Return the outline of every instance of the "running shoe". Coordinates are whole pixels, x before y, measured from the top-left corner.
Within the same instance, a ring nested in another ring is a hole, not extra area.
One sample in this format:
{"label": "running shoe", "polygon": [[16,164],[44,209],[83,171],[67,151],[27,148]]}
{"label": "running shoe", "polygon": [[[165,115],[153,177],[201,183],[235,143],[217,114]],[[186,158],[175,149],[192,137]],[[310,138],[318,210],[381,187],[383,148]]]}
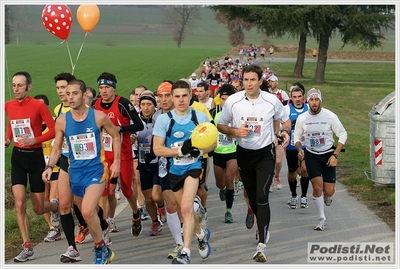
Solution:
{"label": "running shoe", "polygon": [[146,210],[145,206],[144,206],[140,208],[141,215],[141,219],[144,220],[150,219],[150,217]]}
{"label": "running shoe", "polygon": [[211,232],[210,231],[208,228],[203,229],[203,230],[205,234],[202,240],[198,239],[198,247],[200,256],[204,259],[208,258],[210,256],[211,252],[211,247],[208,242],[210,237]]}
{"label": "running shoe", "polygon": [[95,255],[94,260],[94,264],[110,264],[113,259],[114,259],[115,255],[115,253],[108,248],[104,243],[102,246],[96,247],[94,249]]}
{"label": "running shoe", "polygon": [[116,225],[115,222],[116,221],[111,220],[108,222],[109,226],[109,230],[112,234],[113,233],[119,232],[119,230]]}
{"label": "running shoe", "polygon": [[112,242],[110,236],[110,232],[109,228],[106,228],[106,229],[102,231],[103,239],[104,242],[106,246],[108,246],[112,244]]}
{"label": "running shoe", "polygon": [[225,188],[220,189],[219,193],[219,197],[221,201],[225,201],[226,199],[226,186],[223,187]]}
{"label": "running shoe", "polygon": [[53,242],[58,241],[62,239],[61,237],[61,233],[59,229],[58,228],[54,228],[54,229],[49,231],[47,235],[44,239],[44,242]]}
{"label": "running shoe", "polygon": [[247,214],[246,217],[246,228],[251,230],[254,225],[255,217],[254,213],[251,208],[248,208]]}
{"label": "running shoe", "polygon": [[271,192],[272,194],[273,190],[273,189],[275,185],[275,178],[273,178],[270,186],[269,192]]}
{"label": "running shoe", "polygon": [[289,208],[294,209],[295,209],[299,206],[297,205],[298,203],[298,198],[297,196],[293,197],[293,195],[290,199],[290,204]]}
{"label": "running shoe", "polygon": [[242,179],[239,179],[238,182],[238,186],[239,190],[245,189],[244,188],[244,187]]}
{"label": "running shoe", "polygon": [[319,218],[319,222],[314,228],[314,230],[324,231],[326,227],[326,220],[321,218],[320,220]]}
{"label": "running shoe", "polygon": [[67,251],[63,254],[60,255],[60,261],[63,263],[73,263],[77,262],[82,261],[82,259],[78,251],[73,248],[73,246],[69,246],[67,249]]}
{"label": "running shoe", "polygon": [[150,229],[149,236],[156,236],[160,235],[161,230],[162,232],[162,227],[160,222],[159,221],[158,219],[157,221],[153,221],[151,226]]}
{"label": "running shoe", "polygon": [[225,214],[225,223],[233,223],[233,217],[231,212],[227,211]]}
{"label": "running shoe", "polygon": [[234,181],[234,196],[237,196],[238,195],[240,190],[238,186],[238,181]]}
{"label": "running shoe", "polygon": [[167,222],[166,216],[165,203],[164,204],[161,208],[159,207],[157,208],[158,212],[158,215],[159,219],[161,222],[163,224]]}
{"label": "running shoe", "polygon": [[26,262],[26,261],[35,259],[33,248],[31,249],[25,248],[25,246],[19,255],[18,255],[14,258],[14,262]]}
{"label": "running shoe", "polygon": [[188,253],[182,252],[178,255],[172,260],[172,264],[190,264],[190,257],[186,254]]}
{"label": "running shoe", "polygon": [[279,175],[276,175],[275,178],[276,184],[276,188],[277,190],[281,190],[282,189],[282,185]]}
{"label": "running shoe", "polygon": [[177,257],[181,252],[183,248],[183,246],[179,244],[177,244],[174,249],[173,251],[168,254],[168,259],[173,259]]}
{"label": "running shoe", "polygon": [[131,233],[133,237],[138,237],[141,233],[143,229],[143,227],[141,223],[141,218],[139,217],[138,219],[134,220],[132,216],[132,222]]}
{"label": "running shoe", "polygon": [[300,201],[301,203],[301,208],[308,208],[308,202],[307,197],[301,197]]}
{"label": "running shoe", "polygon": [[207,193],[209,189],[207,184],[205,182],[204,187],[204,188]]}
{"label": "running shoe", "polygon": [[50,211],[51,215],[51,222],[53,227],[59,227],[60,223],[60,218],[59,203],[58,199],[54,198],[53,198],[49,201],[58,207],[56,212]]}
{"label": "running shoe", "polygon": [[118,183],[117,182],[115,192],[115,196],[117,200],[120,200],[122,196],[121,191],[120,184]]}
{"label": "running shoe", "polygon": [[324,193],[324,202],[326,206],[330,206],[332,202],[332,196],[326,196]]}
{"label": "running shoe", "polygon": [[267,261],[266,254],[266,244],[262,243],[258,243],[256,252],[253,257],[253,260],[257,262],[261,262],[265,263]]}
{"label": "running shoe", "polygon": [[79,229],[78,233],[75,238],[75,242],[80,244],[85,242],[86,240],[86,236],[90,234],[90,233],[87,227],[85,228],[84,226],[80,226]]}

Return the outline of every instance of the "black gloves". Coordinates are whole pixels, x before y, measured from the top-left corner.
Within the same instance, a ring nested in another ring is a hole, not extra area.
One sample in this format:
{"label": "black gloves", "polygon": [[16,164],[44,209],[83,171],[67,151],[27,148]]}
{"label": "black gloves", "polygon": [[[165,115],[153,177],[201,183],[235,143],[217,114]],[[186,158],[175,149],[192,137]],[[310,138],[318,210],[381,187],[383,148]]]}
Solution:
{"label": "black gloves", "polygon": [[191,139],[189,139],[183,142],[182,146],[179,151],[180,154],[178,155],[185,155],[190,154],[191,156],[192,157],[197,158],[198,156],[203,154],[202,150],[194,147],[192,146]]}
{"label": "black gloves", "polygon": [[191,139],[189,139],[183,142],[185,143],[182,144],[181,151],[182,155],[185,155],[189,153],[192,148],[192,146]]}
{"label": "black gloves", "polygon": [[150,164],[152,160],[156,158],[156,154],[155,156],[154,152],[150,151],[152,152],[147,153],[144,155],[144,159],[146,164]]}

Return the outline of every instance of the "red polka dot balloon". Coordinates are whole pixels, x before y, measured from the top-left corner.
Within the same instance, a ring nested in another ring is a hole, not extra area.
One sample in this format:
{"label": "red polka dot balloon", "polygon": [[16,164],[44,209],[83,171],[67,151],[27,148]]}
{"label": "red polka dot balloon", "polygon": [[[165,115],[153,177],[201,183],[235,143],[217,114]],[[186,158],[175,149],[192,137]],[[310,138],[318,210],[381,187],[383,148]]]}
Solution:
{"label": "red polka dot balloon", "polygon": [[42,12],[42,21],[44,26],[48,31],[62,40],[66,40],[68,37],[71,29],[72,23],[72,14],[70,8],[66,5],[53,4],[49,5],[46,5]]}

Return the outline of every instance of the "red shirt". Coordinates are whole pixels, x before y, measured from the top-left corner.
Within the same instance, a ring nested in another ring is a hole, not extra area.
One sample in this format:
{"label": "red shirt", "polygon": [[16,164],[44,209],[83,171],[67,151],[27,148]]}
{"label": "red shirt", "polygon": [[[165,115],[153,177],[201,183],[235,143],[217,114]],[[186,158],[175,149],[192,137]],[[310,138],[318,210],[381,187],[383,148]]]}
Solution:
{"label": "red shirt", "polygon": [[[101,105],[102,98],[100,98],[94,103],[94,108],[103,112],[109,116],[112,122],[116,126],[127,126],[131,124],[129,117],[122,114],[119,107],[122,104],[118,103],[122,96],[116,96],[111,106],[107,109],[103,108]],[[133,159],[132,148],[129,131],[120,133],[121,137],[121,160],[128,160]],[[110,160],[114,160],[114,153],[111,151],[105,151],[106,159]]]}
{"label": "red shirt", "polygon": [[[5,102],[5,111],[8,117],[8,124],[7,128],[6,139],[12,139],[19,134],[28,134],[30,131],[28,125],[29,125],[33,132],[33,137],[36,137],[37,143],[31,146],[21,147],[18,142],[14,140],[14,146],[27,149],[40,148],[42,147],[42,142],[55,138],[55,123],[50,111],[44,103],[29,96],[28,96],[21,102],[15,99]],[[25,120],[26,123],[25,127],[12,127],[12,124],[18,121]],[[42,135],[42,122],[45,122],[49,131]]]}

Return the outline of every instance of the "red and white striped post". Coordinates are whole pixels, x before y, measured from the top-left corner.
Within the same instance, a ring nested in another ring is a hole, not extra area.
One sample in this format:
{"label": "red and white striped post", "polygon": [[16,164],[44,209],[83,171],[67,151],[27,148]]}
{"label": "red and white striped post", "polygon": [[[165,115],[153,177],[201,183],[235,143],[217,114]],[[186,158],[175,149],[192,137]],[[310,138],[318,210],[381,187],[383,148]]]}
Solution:
{"label": "red and white striped post", "polygon": [[375,165],[381,166],[382,164],[382,140],[374,140],[374,144],[375,160]]}

